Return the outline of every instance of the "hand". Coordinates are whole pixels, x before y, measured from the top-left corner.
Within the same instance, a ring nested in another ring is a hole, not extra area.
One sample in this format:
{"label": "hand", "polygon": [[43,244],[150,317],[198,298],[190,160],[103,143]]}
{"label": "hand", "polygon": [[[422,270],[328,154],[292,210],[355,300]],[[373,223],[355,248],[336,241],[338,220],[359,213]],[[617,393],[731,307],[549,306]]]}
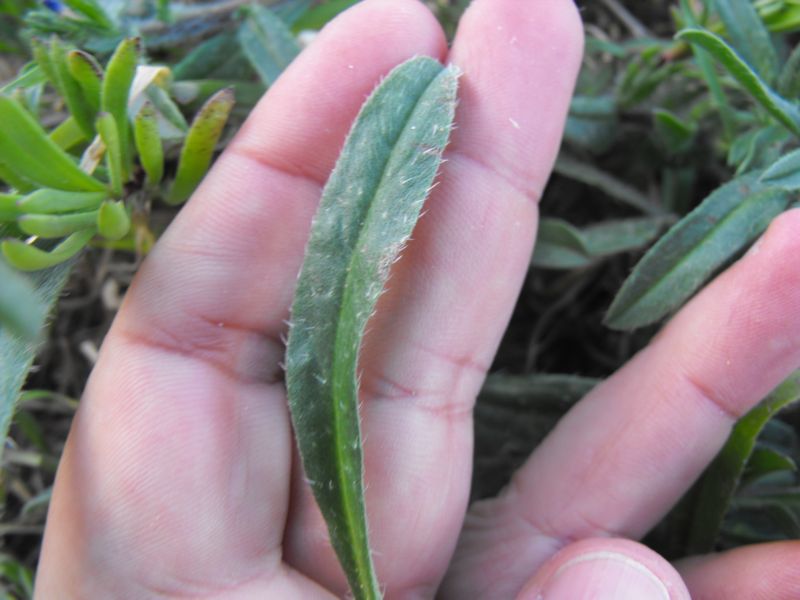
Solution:
{"label": "hand", "polygon": [[537,200],[552,167],[581,54],[582,37],[576,9],[568,0],[476,0],[464,18],[451,52],[434,17],[415,0],[367,0],[334,21],[271,89],[142,267],[107,338],[86,390],[59,468],[37,582],[37,598],[321,598],[344,595],[347,587],[297,460],[281,377],[282,337],[311,219],[346,133],[366,95],[392,67],[416,53],[454,62],[463,69],[457,124],[441,179],[372,321],[362,358],[367,502],[378,574],[390,598],[486,598],[581,598],[617,592],[621,598],[687,598],[686,585],[697,598],[784,598],[800,596],[800,550],[796,544],[775,544],[694,560],[677,570],[633,541],[660,519],[721,447],[733,422],[800,363],[800,212],[792,211],[775,222],[759,246],[694,299],[641,354],[592,393],[561,422],[500,497],[474,506],[464,522],[471,472],[472,405],[503,332],[529,263],[537,222]]}

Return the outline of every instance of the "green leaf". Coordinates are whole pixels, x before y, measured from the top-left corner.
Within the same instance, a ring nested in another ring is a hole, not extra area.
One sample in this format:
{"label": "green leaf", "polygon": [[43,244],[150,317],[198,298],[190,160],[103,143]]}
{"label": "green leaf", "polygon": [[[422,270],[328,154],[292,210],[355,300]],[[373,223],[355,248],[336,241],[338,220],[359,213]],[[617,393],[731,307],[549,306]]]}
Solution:
{"label": "green leaf", "polygon": [[357,3],[360,0],[329,0],[311,8],[292,24],[292,30],[296,32],[304,30],[319,30],[340,13]]}
{"label": "green leaf", "polygon": [[139,38],[129,38],[120,42],[108,63],[103,81],[101,93],[101,110],[110,114],[115,122],[121,150],[122,166],[121,181],[127,181],[132,158],[129,146],[130,142],[127,106],[130,90],[135,74],[139,56]]}
{"label": "green leaf", "polygon": [[554,167],[554,171],[560,175],[580,182],[600,190],[609,196],[650,215],[661,215],[665,213],[664,209],[652,201],[645,195],[626,183],[599,169],[590,164],[571,157],[561,151]]}
{"label": "green leaf", "polygon": [[50,61],[58,82],[58,87],[65,100],[71,114],[74,118],[86,137],[90,139],[94,136],[94,130],[93,123],[96,110],[92,109],[84,94],[80,84],[72,77],[67,64],[67,51],[57,38],[53,36],[50,47]]}
{"label": "green leaf", "polygon": [[26,178],[21,176],[13,169],[0,160],[0,180],[6,183],[11,188],[19,192],[28,192],[34,190],[38,186]]}
{"label": "green leaf", "polygon": [[122,193],[122,189],[125,182],[125,177],[123,165],[123,153],[122,144],[116,122],[111,114],[104,112],[99,115],[96,122],[96,127],[99,134],[106,147],[106,163],[109,175],[111,189],[116,197],[121,197]]}
{"label": "green leaf", "polygon": [[766,170],[763,174],[760,179],[763,183],[780,187],[789,191],[795,191],[800,190],[800,149],[796,149],[782,157]]}
{"label": "green leaf", "polygon": [[65,4],[74,11],[83,15],[90,19],[93,23],[102,28],[114,30],[114,23],[100,4],[94,0],[64,0]]}
{"label": "green leaf", "polygon": [[156,111],[151,103],[146,101],[134,119],[134,140],[138,155],[149,185],[156,185],[162,180],[164,159],[163,146],[160,136]]}
{"label": "green leaf", "polygon": [[102,183],[80,170],[73,160],[56,145],[28,112],[16,101],[11,98],[0,96],[0,122],[3,126],[0,130],[0,161],[17,174],[41,186],[58,189],[78,191],[101,191],[105,188]]}
{"label": "green leaf", "polygon": [[47,81],[47,77],[41,67],[34,63],[28,63],[19,73],[15,78],[1,86],[0,87],[0,94],[8,94],[17,89],[24,89],[38,85]]}
{"label": "green leaf", "polygon": [[611,220],[579,229],[560,219],[543,218],[540,222],[536,245],[531,265],[541,268],[562,269],[582,268],[590,265],[599,259],[620,253],[639,249],[654,240],[667,223],[672,219],[668,217],[645,217],[620,220]]}
{"label": "green leaf", "polygon": [[57,146],[63,150],[68,150],[87,138],[74,118],[70,116],[49,133],[49,137]]}
{"label": "green leaf", "polygon": [[608,256],[640,249],[654,240],[667,224],[672,221],[672,217],[642,217],[618,220],[610,220],[586,227],[581,232],[585,244],[591,256],[596,257]]}
{"label": "green leaf", "polygon": [[591,264],[592,260],[585,242],[580,231],[567,222],[560,219],[548,218],[542,218],[539,224],[536,244],[531,264],[535,267],[557,269],[568,269],[582,267]]}
{"label": "green leaf", "polygon": [[50,54],[50,50],[47,45],[37,38],[32,38],[30,41],[33,58],[48,81],[60,92],[60,87],[59,80],[56,73],[55,68],[51,61]]}
{"label": "green leaf", "polygon": [[692,146],[697,129],[696,125],[687,122],[668,110],[662,109],[655,109],[653,112],[656,134],[663,147],[671,154],[680,154],[685,152]]}
{"label": "green leaf", "polygon": [[102,204],[97,214],[97,229],[99,234],[109,240],[115,241],[123,238],[129,232],[131,225],[131,221],[126,208],[124,202],[113,202],[107,201]]}
{"label": "green leaf", "polygon": [[255,3],[247,8],[247,17],[240,27],[238,33],[238,40],[245,55],[265,85],[269,86],[273,84],[281,73],[299,53],[300,49],[292,34],[283,21],[268,9]]}
{"label": "green leaf", "polygon": [[699,485],[699,491],[694,511],[693,523],[690,529],[687,553],[692,554],[712,552],[726,512],[755,445],[757,437],[769,419],[782,408],[800,399],[800,371],[796,371],[764,400],[738,421],[721,451],[705,472]]}
{"label": "green leaf", "polygon": [[46,251],[16,239],[6,239],[0,246],[7,261],[17,269],[25,271],[36,271],[54,266],[64,262],[71,258],[84,248],[94,235],[94,228],[73,233],[51,251]]}
{"label": "green leaf", "polygon": [[794,104],[785,99],[767,85],[732,48],[719,37],[709,31],[700,29],[685,29],[677,34],[678,38],[699,46],[707,51],[726,68],[731,75],[776,119],[796,135],[800,135],[800,109]]}
{"label": "green leaf", "polygon": [[800,94],[800,43],[794,47],[794,48],[782,67],[777,84],[777,90],[779,94],[785,98],[796,99]]}
{"label": "green leaf", "polygon": [[564,139],[571,145],[586,149],[595,153],[601,153],[607,150],[616,139],[619,131],[615,99],[611,97],[576,96],[571,100],[569,114],[565,126]]}
{"label": "green leaf", "polygon": [[100,103],[103,73],[102,66],[89,54],[80,50],[71,50],[67,56],[67,67],[70,74],[81,88],[84,97],[92,111],[93,116],[100,110]]}
{"label": "green leaf", "polygon": [[772,219],[786,209],[790,201],[790,195],[780,188],[763,189],[758,182],[758,174],[751,174],[733,180],[717,189],[696,208],[674,226],[650,249],[636,266],[615,298],[605,318],[605,324],[614,329],[629,330],[653,323],[679,307],[719,268],[732,258],[764,231]]}
{"label": "green leaf", "polygon": [[741,482],[741,487],[754,483],[766,475],[770,475],[782,471],[796,472],[797,468],[796,463],[788,456],[768,447],[760,447],[756,446],[748,460],[745,470],[742,475]]}
{"label": "green leaf", "polygon": [[774,81],[778,70],[778,58],[768,31],[751,0],[715,0],[715,6],[733,46],[747,63],[753,66],[758,73],[768,82]]}
{"label": "green leaf", "polygon": [[291,415],[304,468],[329,530],[332,542],[356,598],[371,599],[381,595],[372,567],[363,497],[363,464],[358,411],[357,358],[366,323],[373,310],[392,265],[411,233],[439,165],[454,116],[457,72],[428,58],[414,58],[393,70],[367,100],[350,132],[338,162],[326,186],[313,225],[295,295],[286,356],[286,377]]}
{"label": "green leaf", "polygon": [[[8,327],[0,326],[0,440],[6,439],[21,388],[24,383],[36,352],[37,345],[24,338],[17,335]],[[53,268],[30,275],[30,285],[36,298],[34,303],[45,308],[45,313],[49,311],[55,303],[71,268],[71,263],[66,263]],[[41,320],[36,327],[37,332],[44,326],[44,314],[40,314]]]}
{"label": "green leaf", "polygon": [[29,214],[21,216],[17,221],[20,229],[26,234],[38,236],[42,238],[57,238],[66,236],[78,231],[89,229],[95,227],[98,211],[89,211],[61,215],[41,214]]}
{"label": "green leaf", "polygon": [[96,209],[109,194],[105,192],[67,192],[62,190],[48,189],[44,188],[31,193],[17,201],[18,208],[25,213],[36,213],[53,214]]}
{"label": "green leaf", "polygon": [[35,294],[33,287],[28,279],[12,269],[5,261],[0,260],[0,336],[2,336],[2,329],[7,328],[10,333],[20,336],[29,341],[35,340],[38,335],[45,318],[46,310],[44,305]]}
{"label": "green leaf", "polygon": [[20,210],[18,203],[21,198],[20,194],[12,194],[0,193],[0,221],[14,221],[23,211]]}
{"label": "green leaf", "polygon": [[[170,127],[177,131],[177,138],[183,138],[188,130],[189,126],[180,110],[170,97],[166,91],[157,85],[149,85],[144,94],[148,102],[151,102],[158,115],[163,118],[166,127]],[[161,126],[160,124],[159,131],[162,138],[169,137]]]}
{"label": "green leaf", "polygon": [[233,91],[225,88],[213,96],[207,101],[196,116],[187,134],[179,159],[176,176],[166,200],[171,205],[179,204],[187,200],[207,172],[215,148],[234,103]]}

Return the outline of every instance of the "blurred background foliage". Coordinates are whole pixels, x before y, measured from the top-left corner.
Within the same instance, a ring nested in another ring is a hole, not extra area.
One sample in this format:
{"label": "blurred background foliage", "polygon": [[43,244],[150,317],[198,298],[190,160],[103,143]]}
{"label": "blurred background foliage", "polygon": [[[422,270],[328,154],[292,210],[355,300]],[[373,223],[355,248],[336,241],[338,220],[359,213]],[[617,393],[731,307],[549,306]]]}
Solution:
{"label": "blurred background foliage", "polygon": [[[636,293],[637,273],[669,268],[662,259],[674,228],[691,226],[692,215],[705,215],[721,201],[765,214],[764,205],[777,213],[796,202],[793,115],[800,90],[800,53],[795,52],[800,28],[800,2],[789,0],[661,0],[657,1],[589,0],[579,3],[585,22],[586,52],[555,172],[542,200],[542,225],[529,276],[476,409],[474,499],[495,494],[566,409],[651,340],[661,320],[687,299],[676,296],[643,316],[635,301],[621,302],[623,283]],[[55,299],[46,340],[37,344],[8,329],[16,316],[0,313],[0,371],[1,417],[13,418],[2,456],[0,535],[0,598],[29,598],[54,471],[73,415],[103,337],[139,264],[208,165],[199,164],[180,192],[181,148],[189,143],[189,124],[215,94],[228,89],[235,101],[210,149],[218,155],[261,95],[321,26],[356,0],[172,1],[161,0],[51,1],[0,0],[0,94],[25,107],[49,136],[75,115],[66,93],[48,81],[33,53],[36,38],[48,43],[55,34],[66,49],[81,49],[104,66],[122,41],[137,36],[142,40],[137,72],[157,73],[147,99],[158,108],[163,173],[155,183],[145,154],[134,147],[130,173],[112,199],[124,205],[133,224],[119,241],[94,236],[81,256],[23,279],[0,262],[0,300],[34,290],[43,306],[40,320]],[[786,407],[800,396],[800,383],[795,375],[739,423],[722,453],[681,503],[648,537],[647,542],[670,558],[753,542],[800,537],[798,412]],[[709,53],[674,34],[687,26],[722,37],[752,68],[757,80],[738,77],[722,54]],[[758,231],[741,227],[719,232],[727,241],[725,254],[694,267],[701,275],[688,294],[741,254]],[[428,0],[450,37],[468,0]],[[768,194],[742,198],[723,191],[709,204],[710,193],[739,176]],[[90,129],[67,150],[75,160],[85,155],[97,132]],[[1,226],[3,238],[29,240],[14,219]],[[111,167],[97,164],[96,177],[111,186]],[[21,191],[7,178],[0,194]],[[764,175],[783,156],[781,168]]]}

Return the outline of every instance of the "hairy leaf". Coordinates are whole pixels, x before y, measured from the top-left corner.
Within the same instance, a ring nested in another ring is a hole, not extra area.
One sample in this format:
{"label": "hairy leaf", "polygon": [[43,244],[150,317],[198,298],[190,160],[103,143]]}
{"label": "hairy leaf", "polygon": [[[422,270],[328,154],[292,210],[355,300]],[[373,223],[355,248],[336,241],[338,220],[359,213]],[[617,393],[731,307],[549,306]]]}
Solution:
{"label": "hairy leaf", "polygon": [[16,101],[11,98],[0,96],[0,121],[3,125],[0,129],[0,161],[17,174],[41,186],[58,189],[78,191],[102,191],[105,186],[100,182],[78,168],[74,161],[54,143],[30,114]]}
{"label": "hairy leaf", "polygon": [[605,172],[590,164],[571,157],[562,152],[559,156],[553,170],[560,175],[599,189],[611,197],[621,201],[647,214],[656,215],[661,215],[665,212],[663,208],[653,202],[646,196],[628,184],[619,180]]}
{"label": "hairy leaf", "polygon": [[550,218],[542,218],[539,224],[535,249],[532,259],[532,265],[541,268],[568,269],[587,266],[593,261],[580,231],[569,223],[560,219]]}
{"label": "hairy leaf", "polygon": [[94,136],[93,120],[96,109],[93,110],[85,95],[81,86],[70,73],[67,62],[67,50],[55,36],[51,41],[50,50],[50,61],[58,82],[58,87],[68,106],[70,113],[77,123],[86,137],[90,139]]}
{"label": "hairy leaf", "polygon": [[241,26],[238,32],[238,37],[242,50],[265,85],[269,86],[273,84],[281,73],[299,53],[300,49],[292,34],[283,21],[268,9],[255,3],[248,7],[248,16]]}
{"label": "hairy leaf", "polygon": [[796,371],[763,401],[740,419],[734,427],[724,447],[708,468],[700,481],[697,501],[695,507],[693,521],[689,534],[688,553],[693,555],[712,551],[726,512],[755,445],[757,437],[769,419],[778,411],[789,404],[800,400],[800,371]]}
{"label": "hairy leaf", "polygon": [[778,69],[778,57],[767,29],[757,12],[751,0],[715,0],[715,5],[733,46],[750,65],[768,82],[772,82],[776,76]]}
{"label": "hairy leaf", "polygon": [[710,31],[701,29],[685,29],[678,33],[677,37],[699,46],[707,51],[726,68],[731,75],[776,119],[796,135],[800,135],[800,109],[795,105],[782,97],[776,92],[762,79],[752,69],[725,41]]}
{"label": "hairy leaf", "polygon": [[156,111],[150,102],[146,101],[134,119],[134,140],[141,164],[146,176],[148,185],[157,185],[163,176],[163,168],[164,160],[163,145],[159,133],[159,129]]}
{"label": "hairy leaf", "polygon": [[108,63],[102,85],[101,96],[101,110],[110,114],[115,122],[121,151],[122,180],[127,181],[131,160],[128,111],[128,100],[132,83],[134,79],[139,56],[139,38],[128,38],[120,42]]}
{"label": "hairy leaf", "polygon": [[668,231],[645,255],[622,286],[607,313],[605,322],[610,328],[628,330],[654,323],[683,304],[720,267],[732,258],[765,230],[772,219],[788,207],[790,200],[789,194],[780,188],[763,189],[758,182],[758,174],[750,174],[733,180],[717,189],[696,208]]}
{"label": "hairy leaf", "polygon": [[0,338],[4,329],[29,341],[34,340],[38,334],[44,320],[46,311],[44,305],[35,294],[33,287],[28,279],[14,270],[4,261],[0,259]]}
{"label": "hairy leaf", "polygon": [[196,116],[187,134],[181,153],[175,178],[166,200],[170,204],[179,204],[187,200],[206,173],[210,164],[214,150],[234,103],[234,97],[231,89],[224,89],[212,96],[204,105]]}
{"label": "hairy leaf", "polygon": [[761,181],[767,184],[777,186],[790,191],[796,191],[800,189],[800,148],[789,153],[782,157],[766,170],[761,177]]}
{"label": "hairy leaf", "polygon": [[369,549],[363,494],[363,465],[358,411],[357,360],[365,325],[374,308],[392,265],[411,233],[440,162],[454,116],[457,73],[428,58],[414,58],[393,70],[365,103],[349,135],[338,162],[326,186],[314,223],[297,285],[286,357],[286,380],[293,423],[305,471],[328,527],[332,541],[356,598],[380,598]]}
{"label": "hairy leaf", "polygon": [[69,73],[79,85],[86,101],[91,108],[94,115],[99,111],[100,105],[103,72],[102,68],[90,54],[79,50],[73,50],[67,54],[67,65]]}
{"label": "hairy leaf", "polygon": [[[6,439],[20,391],[34,358],[37,346],[34,342],[19,336],[6,326],[0,326],[0,439]],[[37,316],[37,322],[30,324],[29,328],[39,330],[44,326],[44,318],[55,303],[71,269],[71,263],[65,263],[30,275],[30,286],[35,297],[32,301],[42,309]]]}

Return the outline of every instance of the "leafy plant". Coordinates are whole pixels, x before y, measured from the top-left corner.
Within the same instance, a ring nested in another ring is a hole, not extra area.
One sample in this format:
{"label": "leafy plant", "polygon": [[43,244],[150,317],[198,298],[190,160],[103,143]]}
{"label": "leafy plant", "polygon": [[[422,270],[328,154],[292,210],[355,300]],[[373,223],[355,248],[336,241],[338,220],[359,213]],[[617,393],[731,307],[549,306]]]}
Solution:
{"label": "leafy plant", "polygon": [[432,58],[415,58],[394,69],[366,102],[349,134],[339,160],[326,185],[314,223],[296,290],[286,357],[286,382],[294,429],[306,473],[329,530],[332,541],[356,598],[381,598],[381,592],[372,566],[363,496],[363,465],[358,409],[357,359],[367,321],[372,313],[392,265],[411,234],[440,163],[454,117],[457,74],[454,68],[444,68]]}

